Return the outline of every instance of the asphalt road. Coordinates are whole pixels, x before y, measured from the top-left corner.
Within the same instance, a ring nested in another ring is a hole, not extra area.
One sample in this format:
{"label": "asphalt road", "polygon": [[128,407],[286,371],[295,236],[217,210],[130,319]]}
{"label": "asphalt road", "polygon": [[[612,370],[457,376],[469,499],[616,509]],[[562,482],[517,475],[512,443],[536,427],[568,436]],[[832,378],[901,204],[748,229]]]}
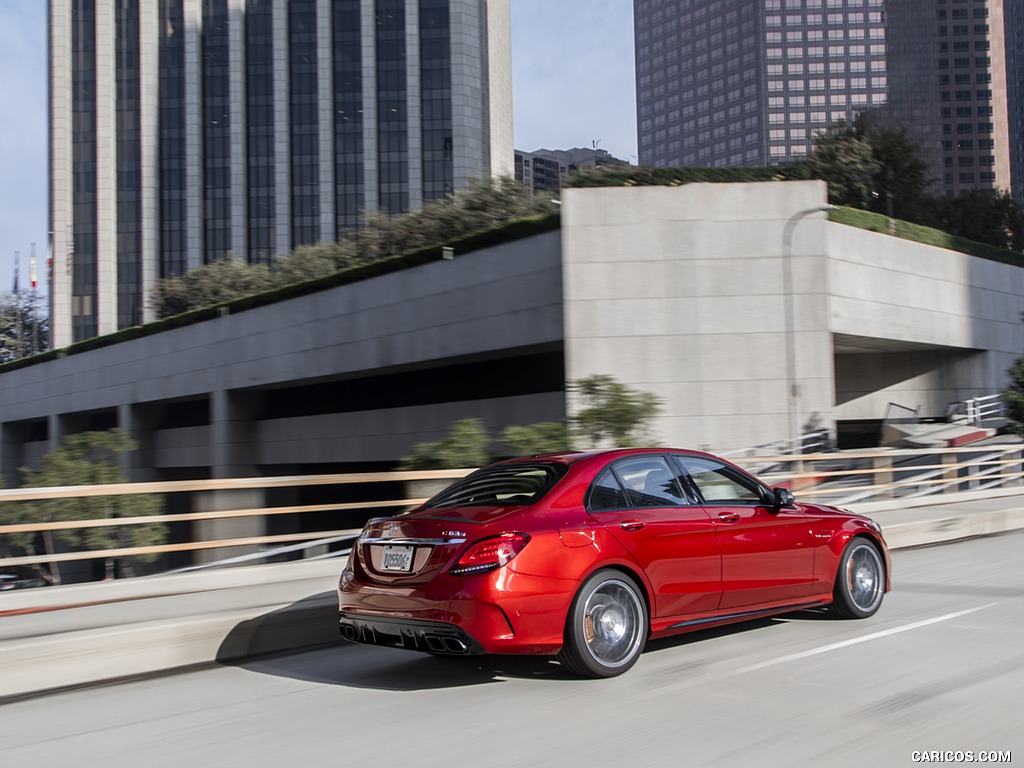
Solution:
{"label": "asphalt road", "polygon": [[846,623],[808,612],[653,643],[630,673],[604,682],[567,677],[556,663],[533,659],[436,659],[398,650],[343,646],[42,697],[0,706],[0,754],[7,766],[365,766],[691,766],[914,766],[914,752],[1004,752],[1024,764],[1024,718],[1020,715],[1024,677],[1024,532],[894,553],[894,589],[874,619]]}

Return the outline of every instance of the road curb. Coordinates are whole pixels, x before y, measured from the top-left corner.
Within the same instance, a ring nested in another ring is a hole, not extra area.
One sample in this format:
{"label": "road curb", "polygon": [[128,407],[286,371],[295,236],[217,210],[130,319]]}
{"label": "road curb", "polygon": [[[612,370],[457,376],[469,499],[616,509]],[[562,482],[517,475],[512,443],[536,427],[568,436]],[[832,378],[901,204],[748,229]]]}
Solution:
{"label": "road curb", "polygon": [[932,544],[945,543],[966,539],[1024,529],[1024,507],[1010,509],[976,512],[969,515],[946,515],[908,523],[883,523],[883,533],[891,550]]}

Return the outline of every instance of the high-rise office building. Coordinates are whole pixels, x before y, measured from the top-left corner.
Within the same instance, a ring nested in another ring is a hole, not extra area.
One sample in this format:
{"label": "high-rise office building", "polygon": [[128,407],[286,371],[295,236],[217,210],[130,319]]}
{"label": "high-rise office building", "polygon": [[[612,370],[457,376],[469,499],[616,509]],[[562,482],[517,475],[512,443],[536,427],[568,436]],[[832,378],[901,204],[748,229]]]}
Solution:
{"label": "high-rise office building", "polygon": [[1007,64],[1007,95],[1010,131],[1011,190],[1018,205],[1024,206],[1024,3],[1011,1],[1004,4],[1004,18]]}
{"label": "high-rise office building", "polygon": [[807,156],[815,133],[840,119],[850,119],[862,110],[884,105],[887,97],[884,0],[635,0],[635,40],[640,165],[654,166],[750,166],[776,164]]}
{"label": "high-rise office building", "polygon": [[888,114],[891,125],[907,127],[928,161],[934,190],[953,195],[972,189],[1011,189],[1010,154],[1011,137],[1007,83],[1008,63],[1003,0],[889,0],[886,11],[888,56],[890,63]]}
{"label": "high-rise office building", "polygon": [[515,179],[530,188],[532,192],[545,191],[557,192],[566,178],[572,174],[587,169],[629,165],[628,161],[613,156],[605,150],[595,148],[574,148],[567,150],[557,150],[539,149],[532,152],[515,151]]}
{"label": "high-rise office building", "polygon": [[931,165],[936,190],[953,194],[968,189],[1009,189],[1010,123],[1007,116],[1007,38],[1003,25],[1003,0],[634,0],[640,164],[654,166],[747,166],[776,164],[803,159],[812,148],[815,135],[840,119],[850,121],[866,111],[883,124],[906,127]]}
{"label": "high-rise office building", "polygon": [[150,320],[145,296],[156,280],[229,255],[260,263],[305,244],[333,241],[358,223],[360,211],[405,211],[467,185],[470,179],[488,173],[513,174],[509,0],[50,0],[50,201],[53,262],[51,292],[54,347]]}

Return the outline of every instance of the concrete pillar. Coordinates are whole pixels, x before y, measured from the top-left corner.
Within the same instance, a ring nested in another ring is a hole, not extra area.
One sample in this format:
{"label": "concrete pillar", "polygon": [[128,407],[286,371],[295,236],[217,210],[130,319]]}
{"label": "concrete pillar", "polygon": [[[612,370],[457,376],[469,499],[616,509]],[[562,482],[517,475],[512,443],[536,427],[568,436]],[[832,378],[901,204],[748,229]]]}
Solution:
{"label": "concrete pillar", "polygon": [[[258,476],[254,463],[256,446],[253,437],[253,418],[259,405],[259,396],[244,392],[218,391],[211,394],[212,479]],[[219,520],[200,521],[195,524],[194,535],[195,540],[212,540],[238,538],[263,535],[266,531],[265,517],[244,517]],[[263,507],[265,503],[265,493],[262,489],[219,490],[195,495],[194,511],[200,512]],[[259,551],[259,546],[241,546],[197,551],[196,562],[211,562]]]}
{"label": "concrete pillar", "polygon": [[20,439],[15,425],[5,423],[0,425],[0,485],[9,488],[20,485],[20,475],[18,471],[21,461]]}
{"label": "concrete pillar", "polygon": [[51,452],[55,450],[59,447],[61,441],[65,435],[73,433],[74,429],[69,416],[61,414],[53,414],[48,417],[48,428],[47,433],[48,441],[47,452]]}
{"label": "concrete pillar", "polygon": [[134,403],[118,405],[117,425],[138,443],[139,448],[123,457],[123,468],[129,481],[134,482],[144,482],[155,481],[160,479],[154,468],[155,464],[154,448],[155,444],[156,415],[152,406]]}

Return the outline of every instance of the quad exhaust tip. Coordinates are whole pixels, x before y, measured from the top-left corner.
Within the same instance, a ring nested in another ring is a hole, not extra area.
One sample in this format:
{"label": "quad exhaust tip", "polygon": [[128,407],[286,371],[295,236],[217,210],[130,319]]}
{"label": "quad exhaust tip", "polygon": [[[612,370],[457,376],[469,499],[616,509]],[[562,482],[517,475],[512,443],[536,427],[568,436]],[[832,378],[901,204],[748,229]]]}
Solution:
{"label": "quad exhaust tip", "polygon": [[464,655],[468,654],[469,650],[466,644],[461,640],[455,637],[446,637],[435,635],[425,635],[424,640],[429,651],[436,653],[444,653],[456,655]]}
{"label": "quad exhaust tip", "polygon": [[[425,650],[432,653],[451,655],[470,655],[470,647],[459,637],[434,634],[424,634],[420,636],[424,647],[417,650]],[[352,624],[344,623],[340,625],[340,633],[345,640],[358,643],[364,641],[357,626]],[[382,643],[375,634],[373,644],[402,646],[406,643],[396,638],[394,643]]]}

